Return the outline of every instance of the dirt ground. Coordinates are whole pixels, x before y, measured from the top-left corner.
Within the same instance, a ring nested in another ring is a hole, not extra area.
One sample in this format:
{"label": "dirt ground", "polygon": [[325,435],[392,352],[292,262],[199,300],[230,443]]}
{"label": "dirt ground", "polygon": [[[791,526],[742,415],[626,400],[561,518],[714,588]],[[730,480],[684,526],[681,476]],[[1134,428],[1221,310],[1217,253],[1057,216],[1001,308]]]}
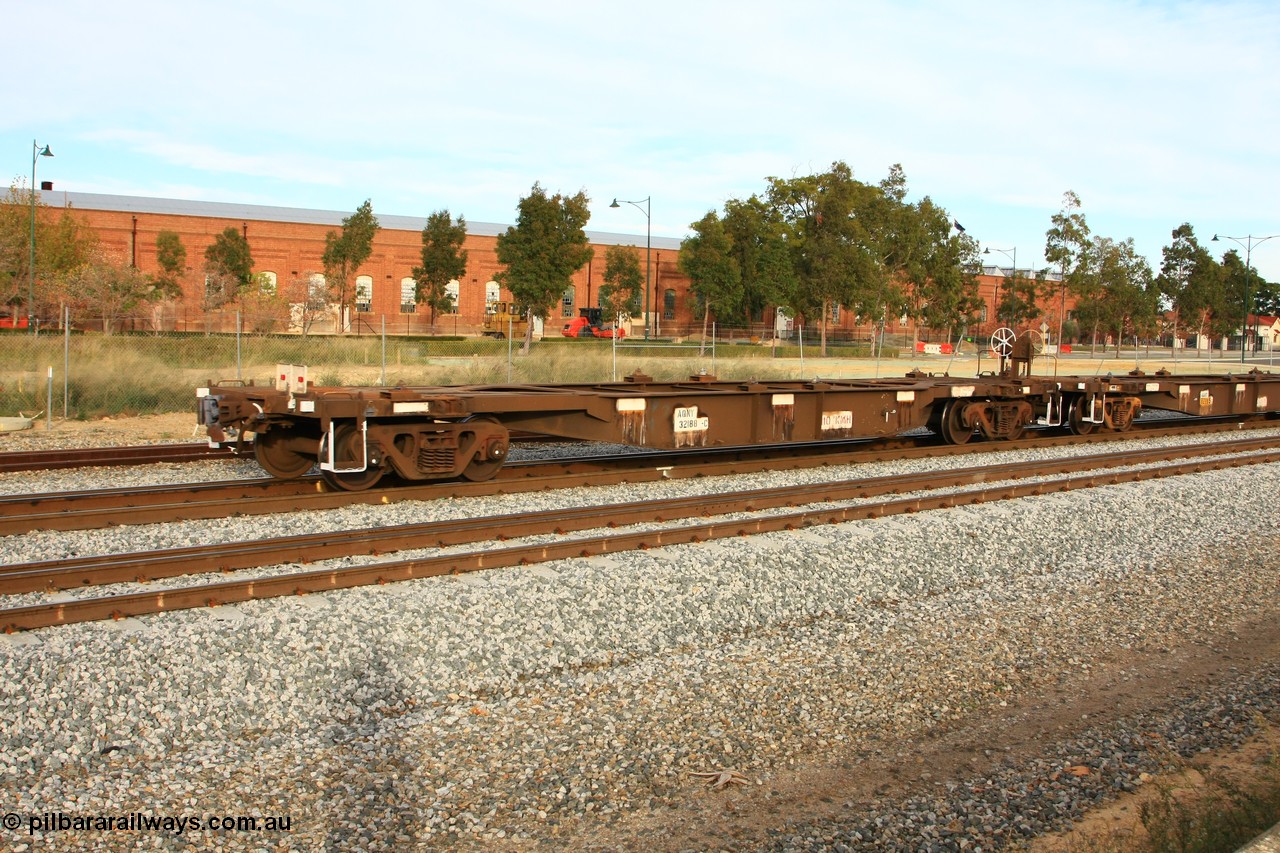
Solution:
{"label": "dirt ground", "polygon": [[[1273,661],[1280,657],[1280,624],[1271,618],[1242,625],[1211,648],[1197,645],[1173,646],[1163,653],[1119,655],[1097,663],[1092,675],[1065,681],[1039,695],[1010,703],[999,716],[987,715],[908,745],[896,744],[886,753],[852,761],[833,754],[824,762],[770,780],[768,786],[745,786],[700,792],[676,810],[628,818],[604,830],[588,831],[565,842],[565,849],[648,851],[751,849],[769,843],[788,823],[835,817],[849,811],[849,805],[882,797],[904,797],[929,791],[934,785],[992,771],[999,762],[1040,756],[1045,744],[1067,740],[1080,731],[1160,705],[1171,695],[1192,694]],[[1153,777],[1136,794],[1127,794],[1088,815],[1071,832],[1039,838],[1030,849],[1035,853],[1084,853],[1091,850],[1127,850],[1142,831],[1138,812],[1144,799],[1154,796],[1160,783],[1193,790],[1203,780],[1194,770],[1169,778]],[[1280,754],[1280,729],[1265,730],[1242,750],[1203,754],[1192,765],[1245,778],[1255,771],[1260,760]],[[904,766],[898,752],[909,752],[915,758]],[[1110,842],[1114,847],[1094,847],[1098,842]]]}

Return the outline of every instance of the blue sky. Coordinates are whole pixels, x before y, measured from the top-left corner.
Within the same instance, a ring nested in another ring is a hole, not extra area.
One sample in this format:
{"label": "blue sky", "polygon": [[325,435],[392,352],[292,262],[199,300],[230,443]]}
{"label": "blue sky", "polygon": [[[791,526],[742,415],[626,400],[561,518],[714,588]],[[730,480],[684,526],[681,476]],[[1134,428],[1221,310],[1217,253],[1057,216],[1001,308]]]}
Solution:
{"label": "blue sky", "polygon": [[[593,200],[591,230],[644,233],[644,214],[632,207],[608,208],[611,198],[652,199],[652,233],[678,239],[707,211],[764,189],[766,177],[808,174],[843,159],[863,181],[877,182],[895,162],[904,165],[913,199],[930,195],[986,247],[1016,251],[1019,267],[1043,265],[1044,233],[1066,190],[1077,192],[1094,233],[1133,240],[1156,269],[1172,229],[1188,221],[1217,256],[1236,243],[1207,243],[1214,234],[1280,236],[1280,9],[1274,2],[990,2],[666,2],[402,2],[185,2],[48,0],[10,5],[5,15],[10,83],[0,121],[0,156],[13,180],[30,180],[32,139],[51,146],[56,157],[40,159],[37,180],[54,180],[55,189],[351,211],[369,197],[376,213],[422,216],[441,208],[475,221],[508,223],[535,180],[552,192],[585,190]],[[1254,247],[1253,265],[1270,280],[1280,280],[1279,238]]]}

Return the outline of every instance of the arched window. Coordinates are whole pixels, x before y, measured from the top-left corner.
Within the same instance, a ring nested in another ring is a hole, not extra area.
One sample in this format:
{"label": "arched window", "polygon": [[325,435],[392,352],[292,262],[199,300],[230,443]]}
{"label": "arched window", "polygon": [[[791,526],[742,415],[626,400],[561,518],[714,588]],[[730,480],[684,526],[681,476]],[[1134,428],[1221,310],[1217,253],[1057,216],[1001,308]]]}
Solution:
{"label": "arched window", "polygon": [[369,312],[371,308],[373,284],[373,280],[371,276],[367,275],[361,275],[356,277],[355,286],[355,296],[356,310],[359,312]]}
{"label": "arched window", "polygon": [[663,319],[668,320],[674,320],[676,309],[676,293],[674,289],[668,289],[664,291],[663,302]]}
{"label": "arched window", "polygon": [[491,304],[500,300],[501,296],[500,285],[495,280],[490,280],[485,285],[485,299],[486,307]]}
{"label": "arched window", "polygon": [[400,280],[400,312],[407,314],[416,312],[416,295],[417,281],[412,277],[405,277]]}
{"label": "arched window", "polygon": [[261,293],[268,295],[273,295],[277,293],[278,279],[277,273],[273,271],[264,271],[259,273],[257,279],[259,287]]}
{"label": "arched window", "polygon": [[575,293],[575,287],[571,285],[567,287],[562,296],[562,318],[572,318],[574,315]]}
{"label": "arched window", "polygon": [[460,293],[460,282],[454,278],[446,284],[445,291],[446,295],[450,301],[450,308],[444,313],[449,313],[454,314],[458,313]]}
{"label": "arched window", "polygon": [[327,282],[324,274],[312,272],[308,277],[308,288],[307,305],[312,309],[321,309],[328,303]]}
{"label": "arched window", "polygon": [[831,306],[830,317],[831,323],[836,324],[840,323],[841,309],[841,305],[834,301]]}

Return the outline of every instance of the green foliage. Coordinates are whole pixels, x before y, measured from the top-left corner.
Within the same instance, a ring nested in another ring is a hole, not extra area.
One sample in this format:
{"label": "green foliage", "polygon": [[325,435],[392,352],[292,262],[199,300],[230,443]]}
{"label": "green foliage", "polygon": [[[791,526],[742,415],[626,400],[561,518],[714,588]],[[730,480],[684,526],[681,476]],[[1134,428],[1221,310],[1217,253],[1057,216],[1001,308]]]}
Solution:
{"label": "green foliage", "polygon": [[429,306],[433,324],[437,313],[451,311],[455,307],[447,291],[447,286],[450,281],[463,278],[466,270],[467,252],[461,249],[466,237],[466,222],[460,214],[455,224],[451,221],[448,209],[434,212],[428,217],[422,233],[421,266],[413,268],[412,274],[417,283],[416,298],[419,303]]}
{"label": "green foliage", "polygon": [[691,224],[694,233],[682,242],[678,263],[680,270],[690,277],[690,290],[704,319],[704,329],[708,317],[713,312],[717,317],[733,315],[742,298],[742,286],[741,273],[732,251],[731,241],[720,219],[715,212],[708,212],[702,219]]}
{"label": "green foliage", "polygon": [[598,303],[605,311],[610,321],[620,315],[637,316],[643,312],[642,298],[646,287],[645,276],[641,269],[635,246],[615,246],[606,249],[604,281],[598,292]]}
{"label": "green foliage", "polygon": [[[517,223],[498,236],[496,248],[498,260],[507,267],[497,274],[497,280],[510,290],[516,303],[527,307],[533,314],[546,316],[571,283],[571,276],[592,258],[593,251],[583,230],[590,217],[589,199],[583,190],[572,196],[550,195],[536,182],[529,195],[521,199],[518,206]],[[532,326],[526,339],[526,349],[531,341]]]}
{"label": "green foliage", "polygon": [[738,314],[742,320],[748,322],[761,317],[770,305],[788,304],[788,296],[796,291],[796,272],[788,247],[787,228],[780,211],[753,194],[745,201],[732,199],[725,203],[723,224],[731,245],[730,251],[737,264],[742,279],[742,296]]}
{"label": "green foliage", "polygon": [[204,303],[205,310],[215,310],[235,301],[241,292],[251,283],[253,262],[248,241],[240,230],[233,226],[229,226],[217,235],[205,252],[205,271],[207,279]]}
{"label": "green foliage", "polygon": [[186,265],[186,249],[178,233],[168,230],[158,232],[156,241],[158,272],[155,277],[155,287],[159,298],[177,299],[182,296],[181,281],[185,273]]}
{"label": "green foliage", "polygon": [[352,286],[352,278],[371,254],[373,238],[381,227],[372,209],[371,200],[366,199],[352,215],[343,219],[341,235],[333,231],[327,233],[322,260],[327,284],[336,297],[340,309],[345,309],[349,304],[348,293]]}
{"label": "green foliage", "polygon": [[67,292],[71,297],[71,303],[77,311],[86,311],[101,318],[104,334],[112,334],[114,321],[126,316],[142,303],[151,300],[157,292],[150,277],[131,266],[115,264],[101,258],[83,265],[66,277]]}

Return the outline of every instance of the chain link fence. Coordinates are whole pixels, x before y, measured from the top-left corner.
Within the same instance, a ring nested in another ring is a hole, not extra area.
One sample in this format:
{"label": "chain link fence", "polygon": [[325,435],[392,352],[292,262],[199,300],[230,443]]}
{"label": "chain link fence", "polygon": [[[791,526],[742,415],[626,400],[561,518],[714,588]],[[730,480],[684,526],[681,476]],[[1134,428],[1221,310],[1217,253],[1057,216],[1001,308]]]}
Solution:
{"label": "chain link fence", "polygon": [[[811,379],[819,349],[802,328],[782,337],[763,337],[761,328],[731,327],[662,328],[662,336],[621,338],[563,338],[555,331],[540,336],[525,353],[523,340],[473,334],[405,333],[391,324],[366,325],[356,334],[255,333],[252,319],[237,316],[231,330],[131,331],[139,323],[117,320],[107,324],[118,332],[103,333],[101,321],[79,320],[71,327],[0,332],[0,416],[50,413],[53,418],[81,419],[124,414],[149,414],[193,410],[195,389],[212,381],[234,380],[272,385],[278,363],[306,365],[313,384],[366,386],[591,383],[617,381],[637,371],[665,382],[705,373],[725,379]],[[871,341],[829,341],[828,355],[847,357],[874,356]]]}

